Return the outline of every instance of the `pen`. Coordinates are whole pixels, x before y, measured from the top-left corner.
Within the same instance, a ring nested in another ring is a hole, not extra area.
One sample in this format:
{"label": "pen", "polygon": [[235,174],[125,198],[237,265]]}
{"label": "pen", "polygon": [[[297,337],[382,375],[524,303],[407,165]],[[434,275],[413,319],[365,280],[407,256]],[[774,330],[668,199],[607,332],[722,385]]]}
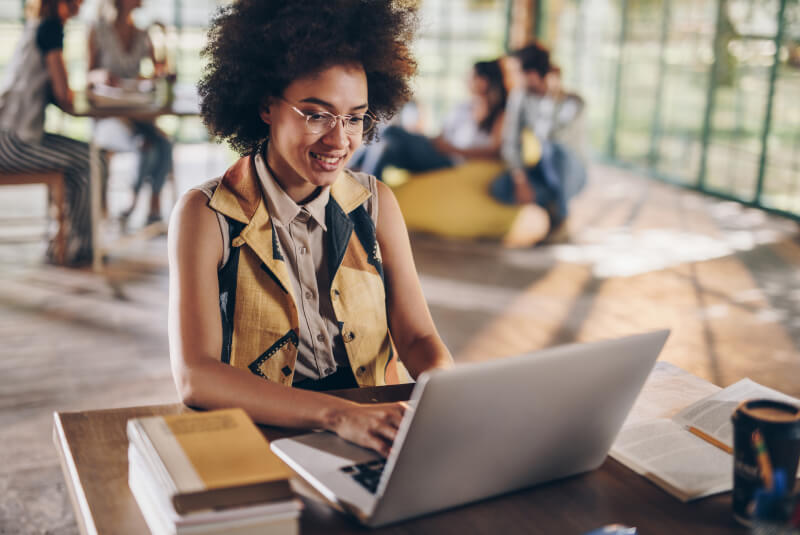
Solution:
{"label": "pen", "polygon": [[719,448],[729,454],[733,454],[733,450],[731,447],[700,430],[694,427],[688,426],[688,431],[702,439]]}
{"label": "pen", "polygon": [[772,469],[769,457],[763,437],[759,430],[757,429],[752,432],[752,442],[756,452],[756,458],[764,485],[764,488],[768,491],[772,489],[773,483],[773,478]]}

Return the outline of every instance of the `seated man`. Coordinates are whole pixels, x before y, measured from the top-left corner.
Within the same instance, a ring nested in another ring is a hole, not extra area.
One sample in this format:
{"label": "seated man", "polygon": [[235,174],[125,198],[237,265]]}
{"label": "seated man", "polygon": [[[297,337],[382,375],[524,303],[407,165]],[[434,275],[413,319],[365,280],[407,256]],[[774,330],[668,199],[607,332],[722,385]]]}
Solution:
{"label": "seated man", "polygon": [[[577,145],[581,138],[577,121],[583,109],[583,101],[580,97],[563,93],[558,82],[558,70],[551,65],[548,50],[537,44],[531,44],[513,53],[510,63],[519,83],[509,96],[503,133],[502,156],[510,170],[493,182],[490,188],[491,195],[503,203],[536,203],[547,210],[550,220],[550,237],[564,232],[567,213],[567,200],[585,184],[586,172]],[[541,156],[535,166],[524,167],[522,151],[522,135],[526,128],[532,131],[541,146]]]}

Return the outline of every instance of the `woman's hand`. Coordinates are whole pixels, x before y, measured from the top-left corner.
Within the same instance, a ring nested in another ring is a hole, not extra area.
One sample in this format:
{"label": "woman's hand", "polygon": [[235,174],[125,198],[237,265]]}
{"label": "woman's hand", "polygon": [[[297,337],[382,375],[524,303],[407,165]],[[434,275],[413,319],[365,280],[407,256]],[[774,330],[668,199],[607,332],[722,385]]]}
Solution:
{"label": "woman's hand", "polygon": [[366,404],[354,403],[345,408],[337,408],[332,411],[330,424],[326,427],[330,430],[336,432],[340,437],[364,447],[375,450],[383,456],[388,457],[391,447],[404,414],[409,408],[407,404],[402,402]]}
{"label": "woman's hand", "polygon": [[105,69],[94,69],[89,71],[87,75],[87,85],[91,88],[98,85],[110,85],[109,80],[109,71]]}
{"label": "woman's hand", "polygon": [[439,153],[447,155],[451,154],[455,154],[459,151],[448,142],[441,136],[436,137],[431,139],[432,144]]}
{"label": "woman's hand", "polygon": [[511,176],[514,189],[514,194],[516,202],[520,204],[529,204],[535,202],[535,194],[527,178],[527,176],[524,170],[517,169],[512,171]]}

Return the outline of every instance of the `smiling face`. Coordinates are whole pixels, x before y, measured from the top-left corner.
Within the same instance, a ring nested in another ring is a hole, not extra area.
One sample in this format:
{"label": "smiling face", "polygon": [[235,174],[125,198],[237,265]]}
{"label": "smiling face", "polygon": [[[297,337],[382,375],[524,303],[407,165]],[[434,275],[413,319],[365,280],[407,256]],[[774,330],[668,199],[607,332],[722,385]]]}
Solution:
{"label": "smiling face", "polygon": [[340,119],[336,121],[336,125],[331,131],[314,134],[307,130],[305,118],[295,111],[292,106],[306,114],[325,111],[334,114],[361,114],[367,111],[368,93],[366,76],[362,67],[357,65],[336,65],[309,76],[298,78],[287,86],[282,98],[271,98],[261,112],[261,119],[270,126],[270,137],[267,149],[267,162],[276,179],[290,197],[298,202],[312,195],[316,188],[333,184],[354,152],[362,143],[362,134],[347,134]]}

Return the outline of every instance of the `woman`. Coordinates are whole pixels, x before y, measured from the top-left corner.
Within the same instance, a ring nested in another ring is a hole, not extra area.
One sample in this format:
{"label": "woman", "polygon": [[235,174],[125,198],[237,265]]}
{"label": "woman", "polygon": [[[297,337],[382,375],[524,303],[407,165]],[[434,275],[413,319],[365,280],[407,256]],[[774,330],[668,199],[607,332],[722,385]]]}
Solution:
{"label": "woman", "polygon": [[442,134],[435,138],[409,132],[398,126],[390,126],[381,132],[381,140],[376,144],[365,148],[358,158],[359,170],[375,175],[381,180],[384,167],[393,166],[415,172],[423,172],[455,165],[469,159],[499,159],[502,139],[503,119],[507,93],[499,60],[477,62],[474,66],[468,82],[471,99],[455,108],[446,118]]}
{"label": "woman", "polygon": [[431,368],[451,366],[453,359],[437,334],[420,288],[402,215],[391,191],[371,177],[344,169],[364,137],[371,137],[375,120],[389,118],[410,95],[409,80],[415,69],[408,45],[414,26],[414,13],[388,1],[322,0],[286,3],[282,0],[240,0],[223,8],[212,24],[205,51],[209,66],[199,86],[203,117],[210,130],[244,155],[224,176],[182,196],[174,211],[169,230],[170,284],[170,356],[178,392],[185,403],[208,408],[241,406],[258,422],[280,426],[329,429],[352,441],[387,455],[406,406],[400,403],[361,405],[314,391],[394,383],[402,373],[397,357],[414,377]]}
{"label": "woman", "polygon": [[[132,17],[133,11],[141,6],[141,0],[108,0],[97,24],[92,27],[89,36],[89,83],[119,86],[127,81],[139,78],[141,60],[150,58],[158,76],[160,67],[155,58],[152,44],[146,32],[136,27]],[[167,136],[150,121],[124,121],[112,118],[98,121],[93,134],[99,146],[110,151],[138,151],[140,156],[137,177],[133,187],[133,198],[130,206],[123,213],[124,220],[130,215],[135,207],[141,187],[147,181],[151,186],[150,206],[147,223],[161,221],[160,192],[172,167],[172,145]]]}
{"label": "woman", "polygon": [[[45,109],[51,101],[68,113],[73,111],[73,94],[69,87],[67,74],[62,53],[65,22],[78,13],[82,0],[41,0],[38,17],[27,24],[22,37],[6,69],[5,77],[0,87],[0,172],[23,173],[58,170],[63,171],[65,179],[67,220],[65,262],[74,266],[86,264],[92,259],[89,195],[89,149],[87,144],[62,136],[44,132]],[[48,262],[57,261],[55,244],[51,241],[47,254]]]}

